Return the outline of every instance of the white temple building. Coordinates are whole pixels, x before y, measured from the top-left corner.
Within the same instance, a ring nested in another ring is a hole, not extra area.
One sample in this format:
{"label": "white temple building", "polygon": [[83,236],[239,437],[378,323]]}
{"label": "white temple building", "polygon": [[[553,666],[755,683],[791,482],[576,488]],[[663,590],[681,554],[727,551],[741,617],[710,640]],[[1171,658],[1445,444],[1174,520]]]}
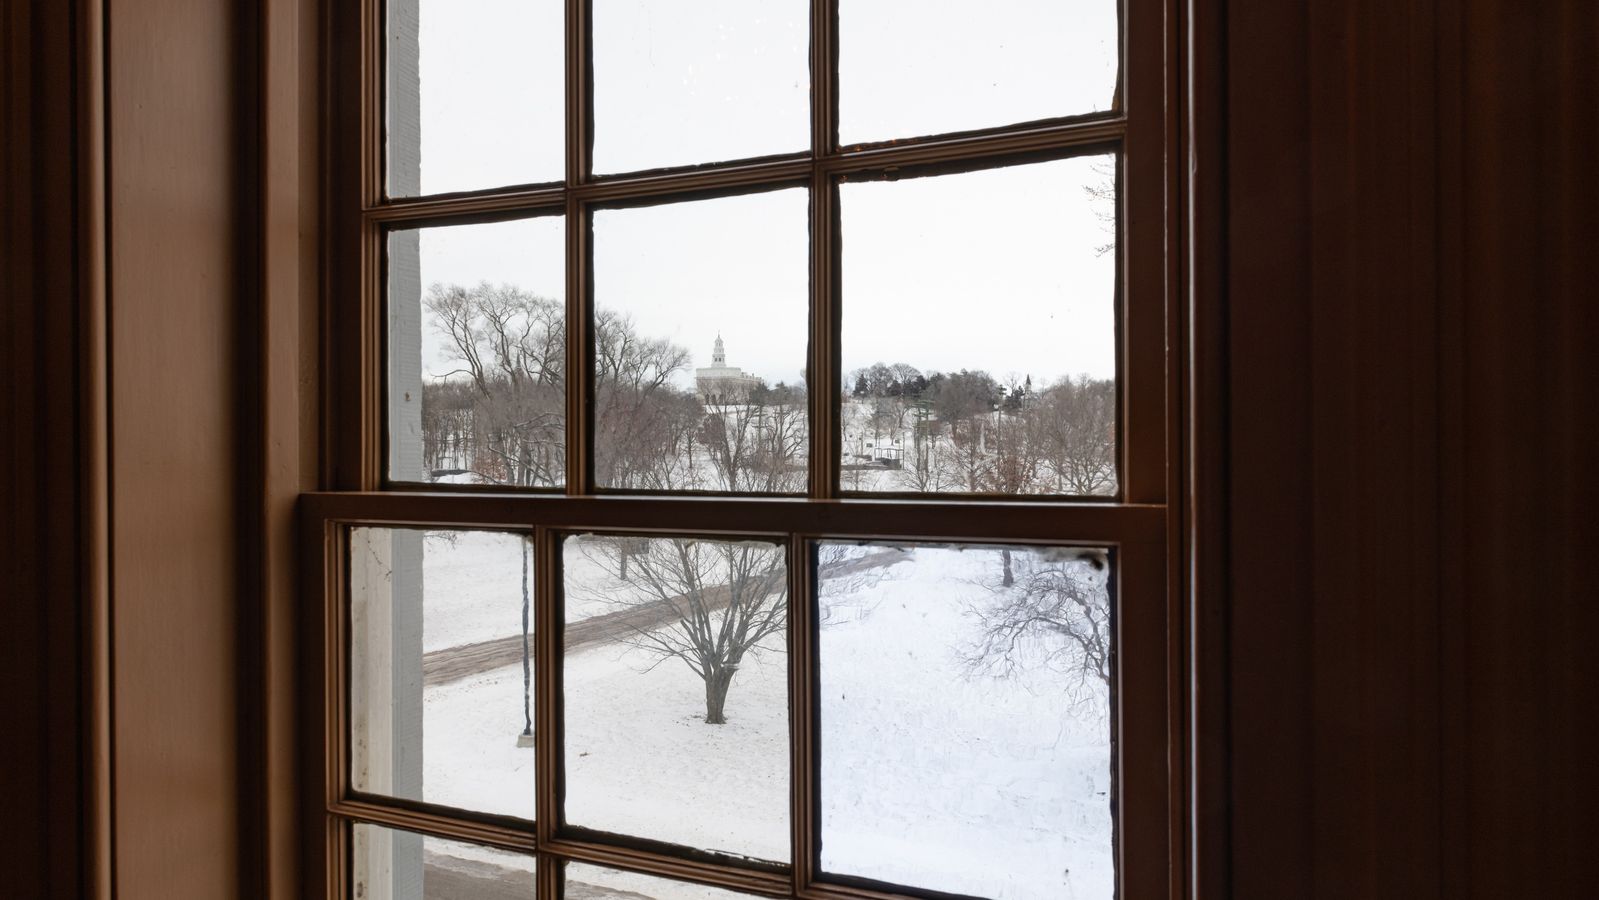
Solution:
{"label": "white temple building", "polygon": [[741,369],[727,365],[723,339],[719,334],[715,340],[711,366],[697,368],[695,377],[697,393],[702,402],[736,402],[747,398],[751,390],[763,382],[758,376],[747,374]]}

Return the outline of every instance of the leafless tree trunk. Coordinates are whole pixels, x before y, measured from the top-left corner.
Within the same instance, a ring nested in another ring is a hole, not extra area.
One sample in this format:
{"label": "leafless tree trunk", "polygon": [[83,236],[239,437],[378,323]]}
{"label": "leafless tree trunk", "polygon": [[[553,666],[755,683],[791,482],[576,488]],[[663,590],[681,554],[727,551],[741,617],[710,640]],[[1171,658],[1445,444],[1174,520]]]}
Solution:
{"label": "leafless tree trunk", "polygon": [[705,721],[709,724],[725,724],[728,691],[746,655],[758,651],[762,641],[786,628],[787,598],[783,548],[769,543],[715,541],[686,538],[632,538],[588,537],[576,539],[591,560],[619,579],[625,566],[634,590],[632,597],[618,597],[613,589],[568,586],[573,593],[617,607],[634,607],[644,604],[659,604],[668,610],[670,625],[654,630],[635,629],[628,642],[660,662],[677,659],[697,675],[705,686]]}
{"label": "leafless tree trunk", "polygon": [[726,724],[725,710],[726,700],[736,669],[712,667],[705,676],[705,703],[706,707],[705,722],[709,724]]}
{"label": "leafless tree trunk", "polygon": [[806,439],[806,407],[804,391],[784,386],[774,388],[758,385],[754,390],[723,396],[711,396],[704,401],[707,414],[698,434],[699,442],[704,448],[724,490],[779,493],[796,492],[803,488],[805,474],[802,462]]}
{"label": "leafless tree trunk", "polygon": [[[467,417],[473,438],[467,445],[468,466],[486,481],[526,485],[557,485],[564,471],[564,306],[549,298],[536,296],[510,285],[492,285],[486,282],[470,288],[457,285],[432,285],[424,302],[435,329],[443,338],[456,368],[440,377],[443,383],[434,388],[470,384],[474,395]],[[439,421],[429,418],[424,408],[424,446],[440,441]],[[440,400],[447,394],[434,390]],[[424,388],[424,405],[430,395]]]}
{"label": "leafless tree trunk", "polygon": [[1088,496],[1114,493],[1116,486],[1116,388],[1113,381],[1079,377],[1062,379],[1044,390],[1029,412],[1049,474],[1057,492]]}

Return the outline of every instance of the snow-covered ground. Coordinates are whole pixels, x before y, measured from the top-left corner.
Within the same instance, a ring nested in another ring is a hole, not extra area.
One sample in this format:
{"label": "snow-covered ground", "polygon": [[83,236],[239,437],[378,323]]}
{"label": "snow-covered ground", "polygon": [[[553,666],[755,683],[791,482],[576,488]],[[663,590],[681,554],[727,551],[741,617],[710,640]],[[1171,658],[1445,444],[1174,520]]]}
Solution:
{"label": "snow-covered ground", "polygon": [[[499,532],[431,531],[424,538],[424,598],[423,651],[427,652],[520,633],[522,604],[521,564],[525,542],[521,535]],[[530,557],[529,593],[532,589]]]}
{"label": "snow-covered ground", "polygon": [[998,550],[921,548],[910,551],[912,559],[888,569],[878,584],[822,601],[858,604],[862,591],[871,595],[863,617],[840,617],[820,631],[821,777],[822,867],[827,871],[993,898],[1108,898],[1113,896],[1113,866],[1110,854],[1108,736],[1103,707],[1072,713],[1066,708],[1064,674],[1043,668],[1003,679],[970,675],[963,656],[979,634],[967,604],[983,602],[1002,569]]}
{"label": "snow-covered ground", "polygon": [[[988,601],[1000,570],[998,550],[911,549],[899,563],[823,584],[820,649],[822,863],[827,871],[1007,900],[1112,897],[1107,718],[1103,705],[1072,708],[1065,698],[1068,676],[1040,666],[1003,679],[972,675],[962,658],[981,632],[971,608]],[[787,659],[780,637],[745,661],[727,696],[727,725],[705,725],[703,684],[683,663],[620,644],[599,644],[575,652],[565,662],[567,818],[576,825],[783,862],[789,855]],[[532,815],[534,750],[515,746],[522,724],[522,671],[519,663],[425,689],[424,777],[428,799],[487,811]],[[521,633],[521,549],[517,536],[465,533],[452,543],[429,537],[425,582],[425,644],[429,650]],[[615,888],[662,900],[708,897],[705,889],[619,873]],[[568,552],[567,584],[603,585],[601,574],[578,553]],[[605,611],[592,600],[567,612],[568,622]]]}
{"label": "snow-covered ground", "polygon": [[[427,532],[424,545],[424,620],[423,651],[427,652],[521,634],[522,605],[522,554],[525,543],[521,535],[488,531]],[[566,578],[592,582],[604,577],[602,569],[582,554],[570,554],[566,564]],[[571,622],[608,611],[604,602],[587,595],[569,600],[563,615]],[[531,596],[533,562],[530,557],[528,589]]]}

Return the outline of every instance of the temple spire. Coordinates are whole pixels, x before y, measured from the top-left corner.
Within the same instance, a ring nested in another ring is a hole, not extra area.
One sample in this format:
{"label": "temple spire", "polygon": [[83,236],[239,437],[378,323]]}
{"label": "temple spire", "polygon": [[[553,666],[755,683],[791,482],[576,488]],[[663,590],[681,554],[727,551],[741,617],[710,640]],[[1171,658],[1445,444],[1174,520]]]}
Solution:
{"label": "temple spire", "polygon": [[725,366],[725,353],[724,342],[719,332],[714,344],[712,365],[718,367]]}

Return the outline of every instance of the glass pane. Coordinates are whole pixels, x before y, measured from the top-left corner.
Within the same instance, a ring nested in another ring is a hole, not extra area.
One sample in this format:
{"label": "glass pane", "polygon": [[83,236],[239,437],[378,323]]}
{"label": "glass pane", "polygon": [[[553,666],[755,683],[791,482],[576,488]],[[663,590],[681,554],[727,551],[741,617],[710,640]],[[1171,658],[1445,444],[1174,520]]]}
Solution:
{"label": "glass pane", "polygon": [[571,825],[780,862],[789,856],[789,784],[785,561],[783,547],[768,543],[599,535],[568,537],[564,549],[565,657],[564,661],[566,817]]}
{"label": "glass pane", "polygon": [[564,900],[733,900],[754,895],[706,886],[674,881],[662,878],[587,864],[567,863],[565,874]]}
{"label": "glass pane", "polygon": [[1105,551],[987,546],[908,546],[823,543],[818,548],[820,708],[821,865],[826,872],[1000,900],[1114,897],[1110,738],[1113,629],[1108,560]]}
{"label": "glass pane", "polygon": [[349,570],[351,782],[355,790],[479,811],[533,819],[535,806],[534,713],[531,683],[533,574],[531,549],[522,535],[497,532],[364,528],[350,530]]}
{"label": "glass pane", "polygon": [[807,483],[808,432],[805,386],[808,286],[808,193],[802,189],[593,213],[596,322],[595,476],[601,488],[803,493]]}
{"label": "glass pane", "polygon": [[531,0],[509,3],[498,0],[388,0],[387,73],[387,156],[389,196],[404,197],[564,179],[564,60],[563,5],[559,0]]}
{"label": "glass pane", "polygon": [[564,235],[562,218],[548,216],[507,222],[397,230],[390,233],[388,260],[389,476],[393,481],[560,487],[565,479]]}
{"label": "glass pane", "polygon": [[532,856],[363,823],[353,825],[352,844],[351,900],[531,900],[536,896],[535,860]]}
{"label": "glass pane", "polygon": [[839,0],[839,92],[840,140],[843,145],[985,128],[1111,109],[1118,78],[1118,3],[1114,0],[995,0],[982,4],[932,0]]}
{"label": "glass pane", "polygon": [[844,183],[840,189],[842,225],[842,486],[846,491],[999,494],[1114,495],[1117,489],[1116,447],[1115,157],[1097,156],[894,182]]}
{"label": "glass pane", "polygon": [[809,147],[808,3],[799,0],[593,0],[594,141],[593,168],[596,173],[614,173],[804,151]]}

